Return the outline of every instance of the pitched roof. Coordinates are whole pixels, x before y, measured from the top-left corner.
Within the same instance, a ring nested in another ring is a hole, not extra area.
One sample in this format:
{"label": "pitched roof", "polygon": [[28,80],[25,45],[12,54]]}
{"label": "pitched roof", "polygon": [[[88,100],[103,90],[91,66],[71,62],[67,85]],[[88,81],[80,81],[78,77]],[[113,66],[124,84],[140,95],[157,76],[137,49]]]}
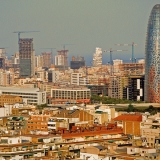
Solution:
{"label": "pitched roof", "polygon": [[115,118],[114,117],[114,121],[142,121],[142,115],[130,114],[123,114],[119,116]]}

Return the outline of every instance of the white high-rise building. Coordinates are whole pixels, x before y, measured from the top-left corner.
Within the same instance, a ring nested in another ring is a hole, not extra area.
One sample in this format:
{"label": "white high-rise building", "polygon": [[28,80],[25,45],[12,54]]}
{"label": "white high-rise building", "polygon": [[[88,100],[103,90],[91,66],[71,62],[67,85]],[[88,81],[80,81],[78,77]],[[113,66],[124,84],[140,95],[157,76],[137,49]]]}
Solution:
{"label": "white high-rise building", "polygon": [[96,53],[93,54],[93,65],[94,67],[99,66],[103,65],[102,64],[102,49],[97,47],[96,49]]}
{"label": "white high-rise building", "polygon": [[56,55],[55,58],[55,65],[64,65],[64,56],[62,55]]}
{"label": "white high-rise building", "polygon": [[71,84],[74,85],[78,85],[82,86],[87,85],[88,80],[86,76],[82,76],[84,75],[81,73],[71,73]]}

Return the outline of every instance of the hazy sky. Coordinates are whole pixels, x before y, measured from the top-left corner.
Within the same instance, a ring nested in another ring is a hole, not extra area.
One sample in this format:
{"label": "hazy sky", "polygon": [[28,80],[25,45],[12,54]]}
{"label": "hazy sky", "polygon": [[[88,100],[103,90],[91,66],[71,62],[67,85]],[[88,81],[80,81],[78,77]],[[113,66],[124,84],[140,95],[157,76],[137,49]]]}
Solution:
{"label": "hazy sky", "polygon": [[[113,54],[113,59],[119,58],[129,60],[131,56],[131,47],[123,47],[115,46],[116,43],[130,43],[134,42],[138,44],[135,48],[135,57],[144,57],[146,33],[148,20],[151,10],[155,4],[160,3],[160,0],[0,0],[0,47],[8,47],[6,50],[8,55],[11,55],[18,50],[18,35],[12,32],[17,31],[40,31],[40,32],[20,34],[22,38],[33,38],[34,42],[34,48],[37,55],[44,51],[51,51],[42,49],[40,48],[56,48],[53,53],[56,54],[56,50],[63,49],[63,44],[74,44],[72,45],[66,45],[66,49],[69,49],[69,57],[74,56],[83,55],[88,62],[92,61],[92,57],[96,47],[100,47],[104,50],[109,50],[110,48],[117,49],[125,49],[129,51],[125,52],[118,52]],[[109,53],[103,53],[103,62],[105,63],[109,61]]]}

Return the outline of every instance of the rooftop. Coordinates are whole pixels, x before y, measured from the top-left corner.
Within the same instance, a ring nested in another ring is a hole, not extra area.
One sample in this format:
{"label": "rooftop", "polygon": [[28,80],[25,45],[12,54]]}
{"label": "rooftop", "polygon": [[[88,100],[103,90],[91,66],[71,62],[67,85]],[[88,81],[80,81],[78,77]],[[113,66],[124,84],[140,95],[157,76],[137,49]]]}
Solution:
{"label": "rooftop", "polygon": [[119,116],[115,118],[114,117],[114,121],[137,121],[141,122],[142,120],[142,115],[130,114],[123,114]]}

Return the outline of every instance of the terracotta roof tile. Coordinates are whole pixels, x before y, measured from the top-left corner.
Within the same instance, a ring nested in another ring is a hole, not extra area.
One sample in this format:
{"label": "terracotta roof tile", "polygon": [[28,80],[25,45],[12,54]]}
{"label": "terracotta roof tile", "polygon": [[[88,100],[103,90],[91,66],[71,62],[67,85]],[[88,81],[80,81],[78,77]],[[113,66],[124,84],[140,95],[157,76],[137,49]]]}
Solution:
{"label": "terracotta roof tile", "polygon": [[128,114],[124,114],[119,116],[115,118],[114,117],[114,121],[142,121],[142,115]]}

